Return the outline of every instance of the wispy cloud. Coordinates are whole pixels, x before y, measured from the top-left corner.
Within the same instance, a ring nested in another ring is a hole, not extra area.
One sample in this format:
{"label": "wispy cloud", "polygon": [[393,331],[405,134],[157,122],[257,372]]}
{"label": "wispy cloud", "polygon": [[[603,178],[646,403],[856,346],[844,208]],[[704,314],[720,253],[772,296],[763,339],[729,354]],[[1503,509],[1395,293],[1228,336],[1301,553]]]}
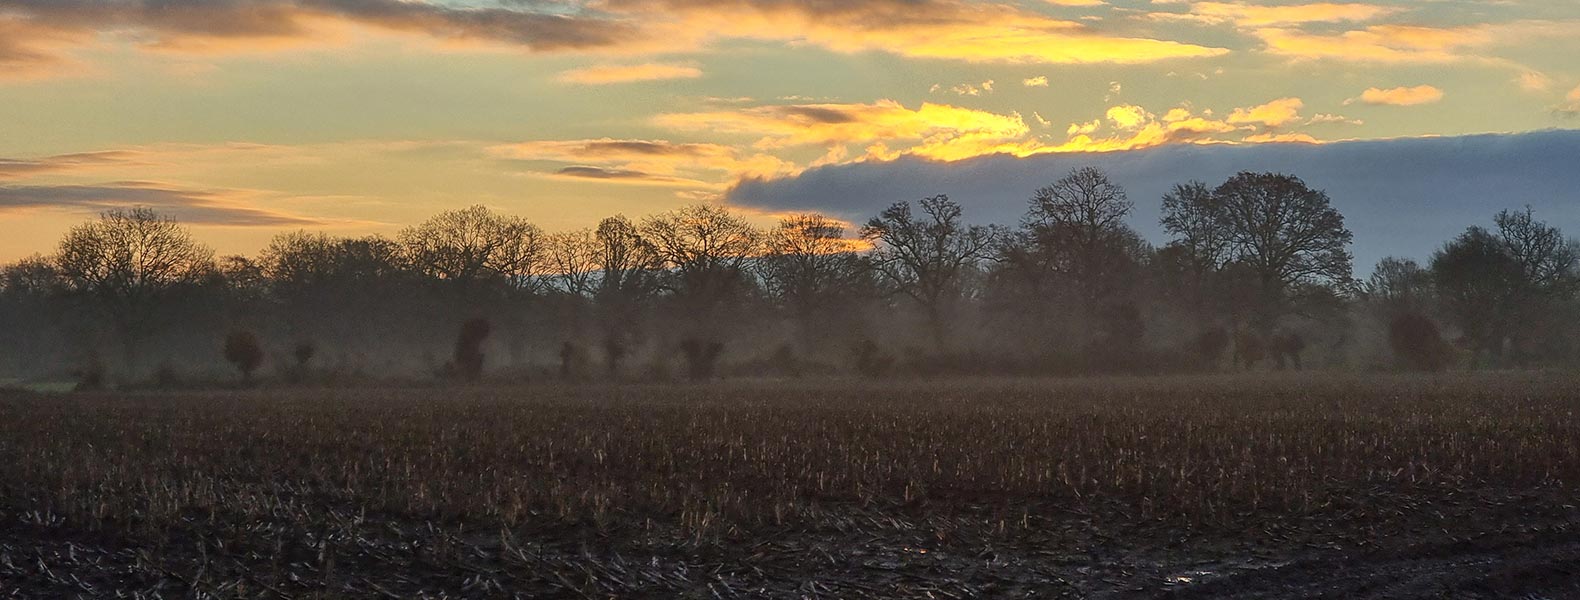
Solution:
{"label": "wispy cloud", "polygon": [[249,193],[231,190],[193,190],[156,182],[128,181],[96,185],[0,185],[0,211],[47,209],[94,213],[110,209],[145,205],[185,222],[196,224],[238,226],[298,226],[323,224],[316,220],[248,206]]}
{"label": "wispy cloud", "polygon": [[560,74],[559,78],[562,82],[593,85],[680,79],[694,79],[703,76],[702,70],[694,66],[656,63],[643,63],[630,65],[599,65],[566,71]]}
{"label": "wispy cloud", "polygon": [[1049,87],[1049,79],[1045,76],[1035,76],[1037,77],[1028,78],[1021,80],[1024,87]]}
{"label": "wispy cloud", "polygon": [[139,155],[135,152],[119,150],[65,154],[36,159],[18,159],[0,158],[0,180],[23,178],[47,173],[72,172],[100,167],[125,165],[131,162]]}
{"label": "wispy cloud", "polygon": [[61,62],[70,48],[98,43],[104,35],[130,40],[148,50],[193,53],[257,52],[345,43],[367,32],[413,36],[447,45],[485,45],[541,52],[578,52],[625,55],[705,51],[721,40],[740,39],[804,43],[844,53],[879,51],[903,56],[981,62],[1064,64],[1110,63],[1133,64],[1180,58],[1220,56],[1229,50],[1184,42],[1112,34],[1087,23],[1062,20],[1010,3],[957,0],[879,0],[868,2],[717,0],[516,0],[488,6],[469,6],[421,0],[254,0],[244,2],[197,0],[0,0],[0,75],[15,75]]}

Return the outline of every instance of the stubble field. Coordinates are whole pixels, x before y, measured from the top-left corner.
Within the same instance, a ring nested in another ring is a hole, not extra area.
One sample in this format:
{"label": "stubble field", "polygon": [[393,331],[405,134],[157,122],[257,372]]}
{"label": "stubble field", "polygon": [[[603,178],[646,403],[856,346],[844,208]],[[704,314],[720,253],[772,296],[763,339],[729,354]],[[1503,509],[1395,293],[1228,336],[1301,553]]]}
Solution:
{"label": "stubble field", "polygon": [[1180,597],[1223,598],[1570,597],[1580,594],[1580,416],[1580,378],[1550,374],[1381,376],[1294,374],[1126,379],[877,381],[746,381],[695,385],[620,385],[367,389],[263,389],[236,391],[46,395],[0,392],[0,597],[408,598],[565,597],[755,598]]}

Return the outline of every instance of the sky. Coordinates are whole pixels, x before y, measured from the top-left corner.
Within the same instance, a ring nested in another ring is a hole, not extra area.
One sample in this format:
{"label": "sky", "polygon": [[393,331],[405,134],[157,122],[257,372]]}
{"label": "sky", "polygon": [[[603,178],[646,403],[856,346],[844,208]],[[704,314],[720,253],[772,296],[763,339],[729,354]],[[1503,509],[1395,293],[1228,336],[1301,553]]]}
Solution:
{"label": "sky", "polygon": [[1158,197],[1173,181],[1219,181],[1240,169],[1291,171],[1329,193],[1350,218],[1359,266],[1383,254],[1425,255],[1444,238],[1505,208],[1529,204],[1550,221],[1580,230],[1580,177],[1560,159],[1580,155],[1580,3],[1573,0],[1366,0],[1350,1],[1034,0],[0,0],[0,261],[52,250],[69,227],[114,207],[148,206],[180,219],[219,253],[255,254],[276,233],[300,228],[339,235],[390,234],[439,212],[476,204],[527,217],[549,231],[586,227],[616,212],[638,217],[695,202],[727,202],[766,224],[786,212],[816,209],[857,223],[889,203],[948,191],[977,219],[1013,223],[1031,190],[1085,163],[1108,167],[1138,206],[1132,223],[1155,240]]}

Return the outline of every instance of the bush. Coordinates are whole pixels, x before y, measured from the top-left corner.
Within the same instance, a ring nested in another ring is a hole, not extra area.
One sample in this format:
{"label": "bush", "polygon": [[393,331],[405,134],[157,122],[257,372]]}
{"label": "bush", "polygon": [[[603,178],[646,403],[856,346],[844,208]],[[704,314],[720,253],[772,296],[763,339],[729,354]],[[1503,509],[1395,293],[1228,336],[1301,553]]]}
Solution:
{"label": "bush", "polygon": [[700,381],[712,379],[716,372],[718,359],[722,354],[723,344],[716,341],[705,342],[697,339],[687,339],[681,342],[680,347],[687,363],[689,377],[694,381]]}
{"label": "bush", "polygon": [[232,363],[243,376],[244,381],[250,381],[252,374],[262,363],[265,355],[255,335],[251,331],[239,330],[227,336],[224,346],[224,357],[228,362]]}
{"label": "bush", "polygon": [[482,345],[491,332],[491,325],[488,320],[481,318],[473,318],[462,324],[457,340],[454,353],[454,362],[456,374],[464,379],[473,380],[479,379],[482,374],[485,356],[482,350]]}
{"label": "bush", "polygon": [[894,357],[883,351],[876,343],[869,339],[862,342],[853,349],[853,361],[856,372],[865,377],[875,378],[887,375],[892,368],[895,361]]}
{"label": "bush", "polygon": [[1416,313],[1405,313],[1394,316],[1389,323],[1389,343],[1395,357],[1401,368],[1420,371],[1439,371],[1448,367],[1452,360],[1453,351],[1449,343],[1444,340],[1438,327],[1431,319]]}
{"label": "bush", "polygon": [[1199,334],[1194,341],[1194,350],[1204,366],[1214,369],[1218,366],[1224,353],[1227,349],[1231,341],[1229,334],[1223,327],[1214,327]]}
{"label": "bush", "polygon": [[626,347],[617,335],[610,334],[604,341],[603,347],[606,360],[606,365],[609,379],[614,379],[618,378],[621,370],[622,363],[628,352]]}

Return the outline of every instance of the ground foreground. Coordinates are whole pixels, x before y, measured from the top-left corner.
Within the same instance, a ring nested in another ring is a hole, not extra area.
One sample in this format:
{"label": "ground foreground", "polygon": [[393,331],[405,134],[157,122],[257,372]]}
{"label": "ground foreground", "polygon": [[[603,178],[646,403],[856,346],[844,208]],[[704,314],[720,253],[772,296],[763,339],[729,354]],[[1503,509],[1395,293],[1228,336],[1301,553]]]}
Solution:
{"label": "ground foreground", "polygon": [[1379,377],[1290,374],[1286,376],[1071,380],[747,382],[689,386],[590,386],[385,390],[277,390],[0,397],[0,597],[417,597],[966,598],[970,597],[1235,598],[1580,597],[1580,379],[1549,375]]}

